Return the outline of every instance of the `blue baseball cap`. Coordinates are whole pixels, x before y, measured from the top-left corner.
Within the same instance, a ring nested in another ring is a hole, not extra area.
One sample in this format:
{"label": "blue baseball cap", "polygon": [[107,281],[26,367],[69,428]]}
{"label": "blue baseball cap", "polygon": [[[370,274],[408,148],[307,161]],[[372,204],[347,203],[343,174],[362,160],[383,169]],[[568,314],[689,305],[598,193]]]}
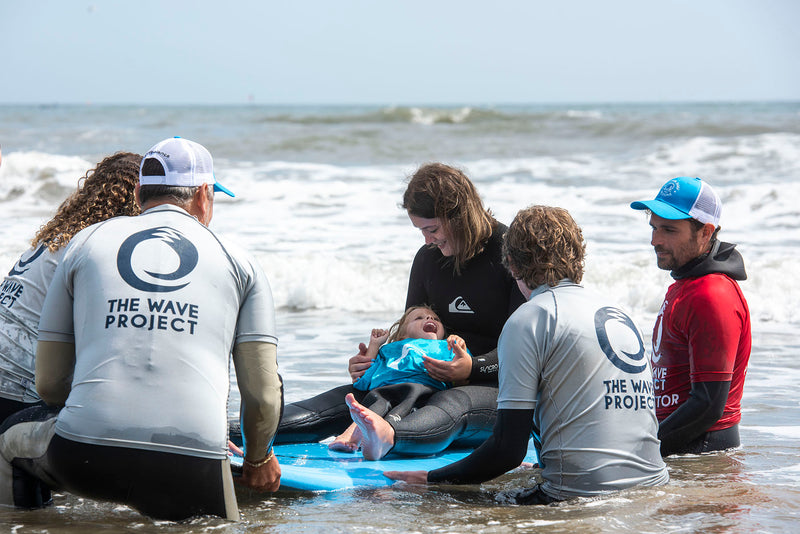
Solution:
{"label": "blue baseball cap", "polygon": [[719,197],[713,189],[699,178],[678,177],[669,181],[662,186],[655,199],[651,200],[632,202],[629,207],[638,210],[649,210],[654,214],[665,219],[674,220],[692,218],[704,224],[711,223],[718,227],[721,215],[721,202]]}

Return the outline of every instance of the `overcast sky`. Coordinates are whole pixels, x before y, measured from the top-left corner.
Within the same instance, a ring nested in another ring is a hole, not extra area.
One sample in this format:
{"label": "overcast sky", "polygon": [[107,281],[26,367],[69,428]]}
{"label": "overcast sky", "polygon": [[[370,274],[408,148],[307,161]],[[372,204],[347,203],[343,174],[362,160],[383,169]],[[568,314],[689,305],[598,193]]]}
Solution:
{"label": "overcast sky", "polygon": [[325,0],[237,0],[91,1],[67,0],[0,0],[0,103],[137,103],[390,104],[462,104],[772,100],[800,100],[800,0],[458,0]]}

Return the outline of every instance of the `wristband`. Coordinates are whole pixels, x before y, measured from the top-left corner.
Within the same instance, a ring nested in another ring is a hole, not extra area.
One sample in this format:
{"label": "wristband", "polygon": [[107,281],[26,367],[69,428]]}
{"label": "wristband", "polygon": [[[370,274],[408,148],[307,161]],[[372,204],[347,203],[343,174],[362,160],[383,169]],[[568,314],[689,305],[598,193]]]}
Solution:
{"label": "wristband", "polygon": [[253,462],[246,459],[244,459],[244,464],[251,468],[260,468],[271,460],[274,456],[274,451],[271,449],[265,458],[257,462]]}

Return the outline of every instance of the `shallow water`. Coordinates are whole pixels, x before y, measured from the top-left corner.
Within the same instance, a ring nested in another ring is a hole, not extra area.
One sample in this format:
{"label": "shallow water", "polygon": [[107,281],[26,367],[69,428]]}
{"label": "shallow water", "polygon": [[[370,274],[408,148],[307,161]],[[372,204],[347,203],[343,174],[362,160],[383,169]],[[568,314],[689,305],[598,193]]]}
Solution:
{"label": "shallow water", "polygon": [[[289,403],[348,382],[345,363],[372,328],[390,324],[402,310],[411,258],[423,240],[397,206],[407,177],[421,161],[441,160],[464,168],[499,219],[507,224],[519,208],[536,202],[569,208],[589,241],[585,284],[613,296],[628,309],[647,338],[670,278],[656,268],[645,217],[629,208],[629,201],[652,197],[663,182],[677,175],[698,175],[712,182],[724,201],[722,238],[738,243],[750,276],[741,286],[752,310],[753,352],[744,391],[741,449],[725,453],[667,459],[672,481],[664,487],[636,489],[605,498],[541,507],[505,506],[493,501],[496,491],[526,486],[535,472],[509,474],[481,486],[419,488],[398,485],[387,488],[318,494],[281,492],[265,496],[240,490],[241,523],[204,518],[178,523],[152,521],[125,507],[56,494],[54,507],[34,512],[0,510],[0,530],[21,533],[134,532],[184,533],[201,532],[241,533],[314,531],[375,532],[794,532],[800,522],[800,362],[800,282],[795,273],[800,240],[800,104],[749,104],[471,107],[447,108],[304,107],[166,107],[0,106],[0,140],[4,149],[0,176],[0,267],[13,264],[35,231],[99,156],[122,149],[143,152],[160,139],[179,134],[207,145],[214,156],[217,179],[237,193],[236,199],[217,198],[212,229],[253,251],[270,279],[277,307],[280,367]],[[229,413],[236,415],[239,396],[233,389]]]}
{"label": "shallow water", "polygon": [[[265,495],[242,488],[237,489],[242,520],[235,524],[215,518],[197,518],[179,523],[151,520],[124,506],[89,501],[65,494],[56,494],[54,507],[34,512],[0,510],[0,522],[16,533],[150,532],[169,533],[219,532],[223,534],[269,532],[526,532],[567,533],[774,532],[793,532],[800,518],[800,405],[791,382],[769,379],[778,376],[795,376],[800,369],[795,357],[800,347],[781,335],[761,335],[758,348],[753,354],[744,401],[746,408],[741,429],[743,446],[738,451],[667,458],[671,479],[669,485],[653,488],[637,488],[603,498],[585,499],[548,506],[510,506],[496,502],[497,492],[530,486],[537,477],[538,469],[513,472],[482,485],[418,487],[401,484],[383,488],[314,493],[285,491]],[[287,396],[301,398],[306,391],[314,393],[344,382],[337,377],[319,378],[317,371],[330,370],[331,364],[346,361],[345,355],[316,360],[307,373],[315,380],[294,386]]]}

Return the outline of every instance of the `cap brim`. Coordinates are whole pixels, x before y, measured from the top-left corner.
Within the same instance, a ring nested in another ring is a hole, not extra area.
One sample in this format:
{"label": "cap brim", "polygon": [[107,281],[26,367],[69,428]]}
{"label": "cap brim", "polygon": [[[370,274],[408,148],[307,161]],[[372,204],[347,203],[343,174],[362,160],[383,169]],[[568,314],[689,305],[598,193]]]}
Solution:
{"label": "cap brim", "polygon": [[222,192],[226,194],[231,197],[235,197],[234,193],[232,192],[228,189],[217,182],[215,182],[213,188],[214,192]]}
{"label": "cap brim", "polygon": [[692,217],[690,215],[660,200],[654,199],[655,200],[631,202],[630,207],[637,210],[650,210],[651,212],[659,217],[670,220],[687,219]]}

